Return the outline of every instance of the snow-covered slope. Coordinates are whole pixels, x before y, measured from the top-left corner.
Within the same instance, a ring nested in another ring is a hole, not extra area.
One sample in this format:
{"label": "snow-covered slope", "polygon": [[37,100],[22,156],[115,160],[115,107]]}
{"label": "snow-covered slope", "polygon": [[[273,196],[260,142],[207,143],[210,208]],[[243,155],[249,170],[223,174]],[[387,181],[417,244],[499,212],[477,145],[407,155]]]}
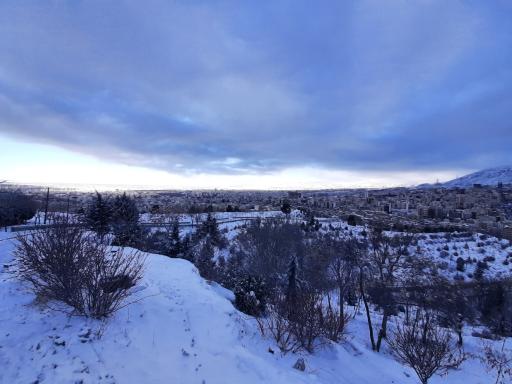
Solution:
{"label": "snow-covered slope", "polygon": [[[494,237],[483,234],[453,233],[438,233],[434,234],[422,234],[418,235],[418,245],[415,250],[412,246],[409,251],[412,255],[423,256],[432,261],[436,264],[438,273],[445,277],[467,282],[474,281],[474,276],[477,269],[478,262],[484,263],[485,267],[482,274],[486,278],[510,278],[512,275],[512,245],[510,241],[506,240],[500,240]],[[461,271],[457,270],[457,259],[461,258],[465,261]]]}
{"label": "snow-covered slope", "polygon": [[[238,312],[229,301],[232,294],[219,286],[209,284],[199,276],[195,267],[187,261],[156,255],[148,255],[145,277],[135,289],[133,299],[139,300],[116,313],[108,322],[100,322],[79,317],[69,317],[63,313],[52,311],[38,304],[36,298],[17,280],[11,275],[13,241],[3,241],[11,233],[0,233],[0,383],[36,383],[40,384],[79,383],[131,384],[148,383],[207,384],[306,383],[333,384],[416,383],[417,379],[411,369],[401,366],[390,355],[386,349],[380,354],[372,352],[368,344],[367,327],[363,313],[359,313],[349,325],[348,334],[343,343],[327,345],[312,355],[305,354],[306,372],[301,372],[291,368],[299,356],[291,354],[282,357],[272,340],[261,336],[253,319]],[[487,383],[490,379],[477,359],[470,359],[460,370],[452,372],[446,377],[434,377],[431,383]],[[478,340],[467,334],[465,344],[469,352],[477,352]],[[269,353],[270,346],[276,353]]]}
{"label": "snow-covered slope", "polygon": [[491,185],[497,185],[500,181],[504,184],[512,184],[512,166],[505,166],[503,167],[499,167],[487,169],[472,173],[456,179],[443,183],[442,186],[451,188],[454,187],[470,187],[474,184]]}
{"label": "snow-covered slope", "polygon": [[6,275],[6,253],[2,251],[3,266],[0,294],[0,362],[0,383],[205,383],[308,382],[308,376],[292,369],[283,369],[265,354],[259,355],[246,346],[250,341],[240,313],[235,310],[222,289],[208,285],[198,274],[194,266],[188,262],[155,255],[149,256],[145,277],[134,298],[142,300],[119,311],[107,324],[78,317],[68,318],[65,314],[41,308],[21,284]]}

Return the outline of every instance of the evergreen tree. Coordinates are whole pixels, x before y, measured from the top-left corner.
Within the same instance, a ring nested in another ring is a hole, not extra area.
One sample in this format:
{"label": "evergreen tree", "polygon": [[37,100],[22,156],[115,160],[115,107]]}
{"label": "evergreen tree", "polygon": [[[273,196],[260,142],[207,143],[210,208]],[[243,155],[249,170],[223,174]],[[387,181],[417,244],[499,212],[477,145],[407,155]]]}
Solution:
{"label": "evergreen tree", "polygon": [[313,231],[318,231],[321,227],[322,226],[319,221],[319,220],[315,218],[313,214],[311,214],[308,221],[307,225],[303,223],[302,222],[303,226],[301,226],[306,232]]}
{"label": "evergreen tree", "polygon": [[465,262],[463,258],[459,257],[456,260],[456,267],[457,271],[462,272],[464,272],[465,266]]}
{"label": "evergreen tree", "polygon": [[266,304],[269,294],[268,290],[263,279],[249,275],[242,275],[239,276],[233,289],[235,296],[235,304],[236,308],[243,312],[252,316],[260,316],[265,310]]}
{"label": "evergreen tree", "polygon": [[115,236],[115,243],[122,246],[133,246],[137,244],[141,237],[141,230],[138,222],[139,220],[139,213],[134,200],[124,193],[120,196],[116,196],[112,208],[112,230]]}
{"label": "evergreen tree", "polygon": [[229,289],[234,290],[235,288],[247,273],[244,267],[243,258],[239,253],[233,253],[226,261],[223,257],[219,257],[219,270],[221,271],[220,282],[223,286]]}
{"label": "evergreen tree", "polygon": [[102,238],[109,233],[110,225],[112,218],[112,208],[110,203],[108,199],[104,198],[99,192],[96,192],[96,195],[93,199],[89,204],[86,211],[84,219],[85,225],[90,229],[94,231]]}
{"label": "evergreen tree", "polygon": [[191,262],[194,262],[194,258],[193,249],[191,245],[191,238],[190,234],[186,234],[181,241],[181,257]]}
{"label": "evergreen tree", "polygon": [[289,215],[291,212],[291,206],[289,202],[288,201],[284,201],[281,207],[281,210],[284,214]]}
{"label": "evergreen tree", "polygon": [[214,258],[214,247],[210,240],[206,239],[199,250],[199,251],[195,258],[195,264],[199,271],[202,277],[209,280],[213,280],[216,275],[216,266]]}
{"label": "evergreen tree", "polygon": [[298,280],[297,276],[298,272],[297,258],[295,255],[291,257],[288,269],[287,278],[288,276],[286,295],[287,302],[292,305],[296,304],[298,289]]}
{"label": "evergreen tree", "polygon": [[485,284],[482,290],[483,291],[481,309],[484,322],[498,335],[510,335],[512,328],[511,311],[509,303],[510,303],[510,299],[507,300],[507,293],[504,284],[499,281],[492,281],[487,284]]}
{"label": "evergreen tree", "polygon": [[208,213],[206,220],[202,223],[198,230],[196,234],[196,240],[207,239],[210,241],[212,246],[222,249],[226,247],[227,243],[226,239],[224,237],[220,232],[216,218],[212,214]]}
{"label": "evergreen tree", "polygon": [[206,220],[200,225],[196,232],[192,235],[192,239],[186,236],[180,244],[182,251],[182,257],[193,262],[199,270],[200,274],[207,279],[211,280],[217,277],[217,271],[216,262],[214,259],[215,249],[221,249],[227,247],[227,241],[218,228],[218,224],[214,216],[208,213]]}
{"label": "evergreen tree", "polygon": [[217,267],[217,281],[222,284],[223,281],[226,274],[226,271],[227,265],[225,257],[221,255],[221,256],[218,257],[217,262],[216,269]]}
{"label": "evergreen tree", "polygon": [[149,233],[144,242],[142,249],[147,252],[152,253],[162,254],[164,255],[171,256],[170,251],[170,246],[169,233],[166,231],[154,231],[156,232]]}
{"label": "evergreen tree", "polygon": [[3,226],[20,224],[36,215],[37,203],[32,198],[16,191],[0,191],[0,226]]}
{"label": "evergreen tree", "polygon": [[476,280],[483,280],[485,271],[488,267],[486,262],[478,261],[477,264],[476,269],[475,267],[474,278]]}
{"label": "evergreen tree", "polygon": [[170,237],[169,255],[172,257],[180,257],[184,251],[183,248],[181,238],[180,240],[179,223],[178,218],[175,218],[172,223]]}

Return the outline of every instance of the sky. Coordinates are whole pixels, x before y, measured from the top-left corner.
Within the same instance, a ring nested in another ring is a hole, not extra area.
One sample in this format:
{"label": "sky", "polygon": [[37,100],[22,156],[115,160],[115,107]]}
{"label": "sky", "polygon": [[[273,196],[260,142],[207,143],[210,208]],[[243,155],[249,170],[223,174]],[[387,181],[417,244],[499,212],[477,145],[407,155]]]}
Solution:
{"label": "sky", "polygon": [[265,1],[53,1],[4,1],[0,2],[0,180],[49,184],[99,184],[177,188],[285,189],[395,186],[447,180],[470,171],[512,163],[512,1],[452,0]]}

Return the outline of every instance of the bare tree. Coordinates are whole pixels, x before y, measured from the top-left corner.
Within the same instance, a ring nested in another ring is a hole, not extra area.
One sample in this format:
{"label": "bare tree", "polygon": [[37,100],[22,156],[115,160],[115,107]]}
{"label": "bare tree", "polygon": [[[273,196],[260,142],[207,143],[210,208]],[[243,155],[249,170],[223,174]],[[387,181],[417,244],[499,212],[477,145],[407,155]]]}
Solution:
{"label": "bare tree", "polygon": [[369,336],[373,351],[377,350],[376,349],[376,345],[373,328],[368,298],[367,297],[365,283],[366,277],[365,273],[365,269],[362,265],[359,270],[359,287],[360,295],[362,299],[365,309],[369,331]]}
{"label": "bare tree", "polygon": [[457,348],[448,330],[439,327],[435,321],[434,317],[431,313],[418,309],[414,318],[410,321],[397,324],[392,336],[388,341],[388,343],[393,353],[400,362],[412,368],[416,373],[422,384],[427,384],[429,379],[436,373],[445,373],[448,369],[457,367],[463,360],[462,355],[456,356]]}
{"label": "bare tree", "polygon": [[[398,235],[391,237],[388,236],[381,230],[377,228],[370,232],[369,241],[370,245],[368,269],[371,274],[360,274],[361,279],[363,276],[370,277],[375,281],[373,285],[374,289],[370,291],[373,295],[373,301],[383,309],[383,315],[375,346],[372,342],[375,351],[379,352],[381,347],[382,341],[387,335],[387,325],[389,318],[393,313],[396,306],[394,300],[392,293],[392,289],[395,285],[398,271],[404,267],[405,263],[405,258],[408,254],[408,247],[412,244],[413,236],[408,234]],[[360,288],[364,287],[360,282]],[[368,308],[366,302],[364,308]],[[362,292],[363,300],[365,298]]]}
{"label": "bare tree", "polygon": [[350,239],[341,241],[332,239],[329,241],[325,241],[324,248],[329,255],[328,258],[329,262],[328,267],[329,276],[335,281],[338,293],[339,305],[339,311],[343,320],[344,318],[344,304],[347,296],[351,290],[354,290],[357,279],[357,268],[365,252],[366,245],[354,239]]}
{"label": "bare tree", "polygon": [[237,237],[237,249],[234,253],[244,260],[245,267],[250,274],[264,278],[270,288],[276,287],[283,283],[283,278],[288,270],[289,262],[293,257],[297,257],[298,264],[302,264],[302,257],[304,250],[303,235],[301,231],[300,226],[275,220],[265,220],[267,221],[256,220],[248,226],[246,230]]}

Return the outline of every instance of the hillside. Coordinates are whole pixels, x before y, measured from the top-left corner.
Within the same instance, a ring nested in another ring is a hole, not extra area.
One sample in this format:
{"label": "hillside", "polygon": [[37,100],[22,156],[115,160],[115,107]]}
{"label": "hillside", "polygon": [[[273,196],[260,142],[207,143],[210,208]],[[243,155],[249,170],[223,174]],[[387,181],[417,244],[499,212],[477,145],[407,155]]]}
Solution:
{"label": "hillside", "polygon": [[[281,355],[272,340],[261,336],[253,319],[237,311],[230,302],[231,292],[208,283],[199,276],[195,267],[187,261],[155,255],[148,255],[145,277],[134,289],[133,304],[120,310],[107,322],[100,322],[79,317],[68,317],[63,313],[49,310],[39,304],[37,299],[9,274],[12,264],[11,254],[14,244],[10,241],[0,241],[0,330],[0,359],[3,368],[0,372],[0,382],[5,383],[184,383],[210,384],[215,383],[353,383],[417,383],[413,371],[398,364],[386,350],[380,354],[373,353],[369,347],[364,315],[361,311],[350,324],[347,335],[342,343],[326,345],[313,355],[305,354],[306,372],[301,372],[292,368],[299,355]],[[461,370],[452,372],[446,377],[434,377],[431,383],[487,383],[489,378],[478,361],[472,359],[464,364]],[[466,336],[466,351],[477,352],[479,339],[471,337],[468,329]],[[5,239],[10,233],[1,233],[0,239]]]}
{"label": "hillside", "polygon": [[505,166],[503,167],[499,167],[487,169],[475,172],[447,182],[443,183],[442,182],[442,186],[451,188],[456,187],[470,187],[474,184],[488,185],[495,186],[499,183],[508,184],[512,184],[512,166]]}

